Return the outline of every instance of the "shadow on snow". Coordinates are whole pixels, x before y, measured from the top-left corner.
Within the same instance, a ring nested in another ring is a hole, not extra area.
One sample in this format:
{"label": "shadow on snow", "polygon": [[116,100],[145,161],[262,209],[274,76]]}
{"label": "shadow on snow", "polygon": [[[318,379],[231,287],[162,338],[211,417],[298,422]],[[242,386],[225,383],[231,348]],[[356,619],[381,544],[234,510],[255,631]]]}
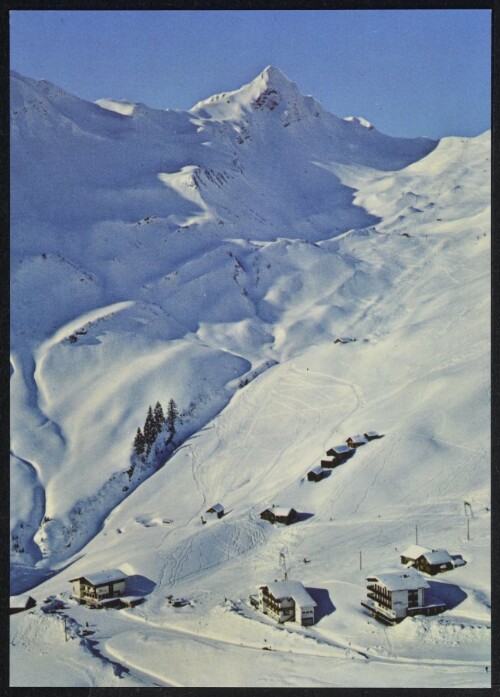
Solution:
{"label": "shadow on snow", "polygon": [[330,598],[329,593],[326,589],[306,587],[306,590],[316,603],[317,605],[315,609],[315,623],[319,622],[324,617],[333,613],[336,609]]}
{"label": "shadow on snow", "polygon": [[426,602],[428,603],[434,600],[445,603],[448,609],[453,609],[461,603],[467,598],[467,594],[458,586],[453,584],[437,581],[428,581],[430,588],[426,596]]}

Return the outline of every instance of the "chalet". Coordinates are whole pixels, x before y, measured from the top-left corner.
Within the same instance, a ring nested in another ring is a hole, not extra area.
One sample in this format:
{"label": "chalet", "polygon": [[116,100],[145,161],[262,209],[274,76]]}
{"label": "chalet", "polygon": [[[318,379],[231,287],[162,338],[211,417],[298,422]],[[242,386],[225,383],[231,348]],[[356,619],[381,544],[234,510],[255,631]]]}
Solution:
{"label": "chalet", "polygon": [[426,552],[415,562],[415,568],[416,568],[430,575],[435,575],[453,569],[455,565],[453,559],[445,549],[438,549]]}
{"label": "chalet", "polygon": [[407,616],[413,616],[418,614],[431,615],[437,614],[446,610],[446,605],[441,602],[426,602],[425,592],[430,588],[428,582],[412,568],[402,570],[385,572],[380,574],[367,577],[367,600],[360,602],[362,606],[369,610],[373,616],[389,624],[393,624],[402,620]]}
{"label": "chalet", "polygon": [[421,547],[417,545],[411,545],[401,556],[401,563],[412,566],[421,571],[430,575],[435,575],[455,568],[455,561],[445,549],[430,549],[425,547]]}
{"label": "chalet", "polygon": [[352,448],[356,448],[361,446],[367,443],[368,442],[366,438],[364,436],[357,434],[357,435],[350,437],[346,440],[346,444]]}
{"label": "chalet", "polygon": [[435,575],[453,569],[455,566],[454,560],[445,549],[428,550],[420,556],[414,563],[415,568],[430,575]]}
{"label": "chalet", "polygon": [[264,510],[260,514],[260,518],[268,521],[272,523],[283,523],[288,525],[292,523],[296,520],[297,515],[297,511],[292,508],[273,507]]}
{"label": "chalet", "polygon": [[74,578],[69,580],[73,584],[72,593],[72,597],[80,603],[92,607],[102,607],[112,604],[119,604],[118,599],[125,594],[125,584],[127,576],[118,569],[110,569]]}
{"label": "chalet", "polygon": [[221,503],[216,503],[216,504],[207,510],[206,513],[207,514],[214,517],[221,518],[224,516],[224,508]]}
{"label": "chalet", "polygon": [[10,596],[10,614],[15,614],[29,609],[36,606],[36,600],[32,596],[28,595],[22,595],[18,596]]}
{"label": "chalet", "polygon": [[377,432],[375,431],[369,431],[363,434],[366,440],[369,441],[376,439],[382,438],[383,436]]}
{"label": "chalet", "polygon": [[342,444],[342,445],[335,446],[326,451],[326,455],[334,457],[336,462],[341,462],[353,455],[354,449],[347,445]]}
{"label": "chalet", "polygon": [[294,621],[301,625],[306,626],[315,624],[315,611],[316,603],[299,581],[287,581],[275,582],[259,586],[259,591],[258,606],[260,611],[272,617],[280,623],[288,621]]}
{"label": "chalet", "polygon": [[322,465],[315,467],[307,473],[307,477],[308,481],[316,481],[314,482],[320,481],[327,476],[328,472]]}
{"label": "chalet", "polygon": [[411,544],[400,556],[401,564],[409,564],[413,565],[421,556],[423,554],[431,551],[429,548],[415,544]]}
{"label": "chalet", "polygon": [[340,465],[344,462],[344,460],[335,458],[333,458],[330,460],[321,459],[320,463],[320,467],[328,469],[332,469]]}

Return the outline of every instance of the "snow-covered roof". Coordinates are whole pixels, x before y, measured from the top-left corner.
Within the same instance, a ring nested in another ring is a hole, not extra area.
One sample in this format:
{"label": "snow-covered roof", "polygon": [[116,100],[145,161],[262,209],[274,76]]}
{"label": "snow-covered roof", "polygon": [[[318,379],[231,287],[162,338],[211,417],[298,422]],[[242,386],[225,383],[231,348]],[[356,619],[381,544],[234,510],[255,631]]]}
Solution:
{"label": "snow-covered roof", "polygon": [[429,548],[415,544],[411,544],[405,551],[401,553],[401,556],[407,557],[407,558],[415,560],[424,554],[431,551]]}
{"label": "snow-covered roof", "polygon": [[428,589],[429,585],[423,577],[413,569],[411,568],[398,571],[393,571],[383,572],[379,574],[366,577],[367,582],[374,582],[384,586],[390,591],[424,589]]}
{"label": "snow-covered roof", "polygon": [[90,582],[94,586],[126,579],[127,575],[118,569],[109,569],[89,574],[83,574],[80,576],[70,579],[70,582],[83,578]]}
{"label": "snow-covered roof", "polygon": [[367,442],[365,437],[362,435],[358,434],[349,438],[352,439],[353,442],[358,443],[365,443]]}
{"label": "snow-covered roof", "polygon": [[27,594],[16,596],[10,596],[10,608],[13,609],[22,608],[26,608],[30,600],[31,596]]}
{"label": "snow-covered roof", "polygon": [[216,503],[210,508],[205,512],[216,512],[216,513],[225,511],[224,510],[224,508],[221,503]]}
{"label": "snow-covered roof", "polygon": [[364,433],[365,438],[366,437],[378,437],[379,435],[379,433],[375,431],[368,431]]}
{"label": "snow-covered roof", "polygon": [[321,466],[316,466],[309,470],[310,473],[319,474],[323,473],[325,470],[326,469]]}
{"label": "snow-covered roof", "polygon": [[301,582],[289,580],[281,582],[277,581],[267,584],[265,584],[273,596],[278,599],[292,597],[295,603],[300,607],[315,607],[316,603],[306,590]]}
{"label": "snow-covered roof", "polygon": [[330,450],[336,453],[340,454],[344,454],[352,451],[352,448],[345,444],[341,444],[333,447]]}
{"label": "snow-covered roof", "polygon": [[438,549],[430,551],[430,550],[426,551],[423,555],[429,564],[443,564],[451,562],[453,563],[453,559],[445,549]]}
{"label": "snow-covered roof", "polygon": [[293,508],[275,507],[271,509],[275,516],[284,517],[288,517],[290,513],[294,510]]}

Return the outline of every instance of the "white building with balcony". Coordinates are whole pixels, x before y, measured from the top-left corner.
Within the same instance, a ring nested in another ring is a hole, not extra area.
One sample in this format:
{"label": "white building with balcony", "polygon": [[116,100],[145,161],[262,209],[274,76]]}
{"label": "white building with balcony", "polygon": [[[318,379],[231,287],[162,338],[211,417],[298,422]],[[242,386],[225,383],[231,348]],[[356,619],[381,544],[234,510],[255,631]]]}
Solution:
{"label": "white building with balcony", "polygon": [[446,609],[446,604],[426,597],[426,592],[430,587],[428,582],[412,568],[384,572],[379,574],[366,577],[367,585],[367,599],[361,602],[362,606],[369,610],[373,616],[390,624],[400,621],[406,617],[418,614],[432,615],[442,612]]}
{"label": "white building with balcony", "polygon": [[316,603],[303,586],[303,584],[297,581],[276,581],[268,584],[259,586],[259,595],[258,606],[260,611],[272,617],[280,623],[288,621],[294,621],[304,626],[313,625],[315,622],[315,611]]}

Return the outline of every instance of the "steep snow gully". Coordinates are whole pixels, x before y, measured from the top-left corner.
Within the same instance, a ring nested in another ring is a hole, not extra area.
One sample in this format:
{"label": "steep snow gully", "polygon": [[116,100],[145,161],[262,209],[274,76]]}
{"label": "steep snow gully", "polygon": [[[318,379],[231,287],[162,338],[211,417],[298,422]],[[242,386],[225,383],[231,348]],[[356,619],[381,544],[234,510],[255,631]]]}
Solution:
{"label": "steep snow gully", "polygon": [[[11,595],[29,591],[39,606],[11,617],[11,684],[18,686],[216,686],[487,687],[490,679],[490,477],[489,472],[490,132],[474,138],[404,139],[384,135],[363,119],[334,117],[272,65],[247,86],[202,100],[186,113],[105,99],[91,105],[47,82],[11,74],[11,303],[12,326],[11,397]],[[432,580],[432,593],[448,605],[444,615],[407,617],[400,625],[386,628],[363,611],[367,575],[399,566],[401,551],[417,540],[431,549],[442,548],[466,562]],[[315,626],[279,625],[252,607],[248,599],[259,585],[282,577],[302,581],[317,603]],[[94,611],[72,600],[68,579],[107,568],[118,568],[127,575],[127,594],[145,599],[132,609]],[[174,441],[131,471],[132,442],[149,406],[172,398],[181,412]],[[371,429],[382,433],[318,483],[306,477],[330,448]],[[271,507],[293,507],[299,515],[293,525],[272,525],[259,514]],[[50,595],[64,602],[59,624],[39,608]],[[224,508],[224,517],[212,519],[205,512],[218,501]]]}

